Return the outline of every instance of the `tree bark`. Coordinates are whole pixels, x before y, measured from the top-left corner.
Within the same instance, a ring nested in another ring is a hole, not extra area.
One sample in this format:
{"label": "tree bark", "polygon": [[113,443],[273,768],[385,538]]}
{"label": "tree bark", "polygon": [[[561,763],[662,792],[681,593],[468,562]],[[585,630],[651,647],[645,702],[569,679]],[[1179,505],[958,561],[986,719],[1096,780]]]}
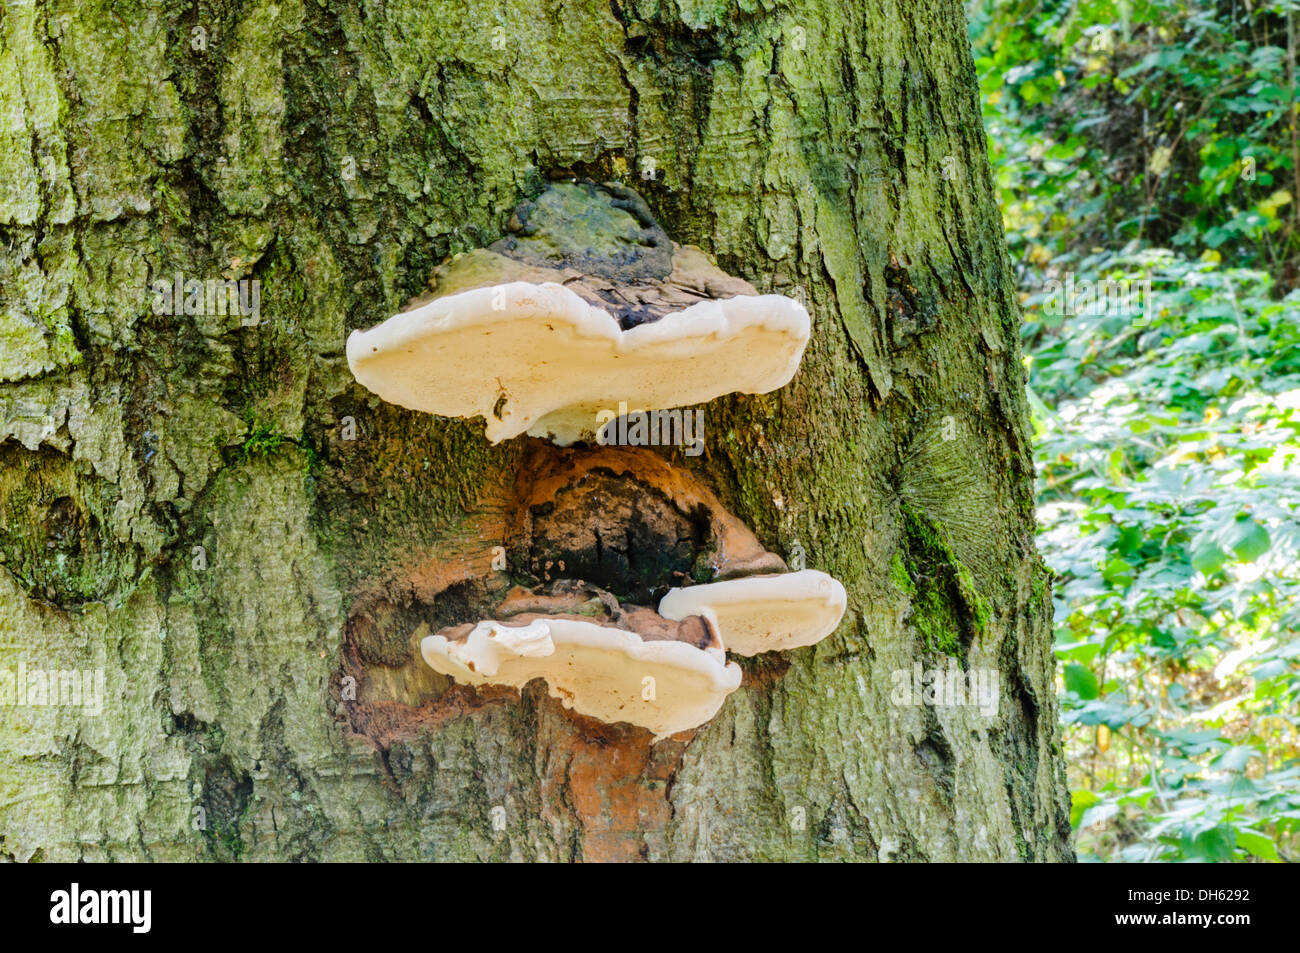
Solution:
{"label": "tree bark", "polygon": [[[993,193],[963,9],[959,1],[559,0],[467,4],[428,0],[81,3],[73,8],[30,0],[0,10],[0,670],[103,670],[103,713],[66,706],[0,706],[0,855],[21,860],[597,860],[1072,860],[1051,648],[1050,574],[1034,552],[1034,490],[1015,295]],[[486,443],[481,422],[436,418],[384,404],[354,383],[342,351],[347,334],[397,312],[445,256],[495,241],[515,204],[564,172],[633,185],[675,241],[698,245],[760,290],[805,297],[814,331],[799,374],[780,392],[709,402],[704,457],[658,452],[712,490],[772,551],[832,574],[847,586],[850,607],[837,633],[816,647],[743,661],[745,682],[708,725],[651,746],[647,731],[575,717],[535,683],[520,694],[456,687],[415,658],[410,633],[451,619],[467,568],[491,559],[511,487],[540,441]],[[153,314],[149,283],[174,276],[259,280],[260,316]],[[899,679],[950,664],[999,673],[998,712],[897,702]]]}

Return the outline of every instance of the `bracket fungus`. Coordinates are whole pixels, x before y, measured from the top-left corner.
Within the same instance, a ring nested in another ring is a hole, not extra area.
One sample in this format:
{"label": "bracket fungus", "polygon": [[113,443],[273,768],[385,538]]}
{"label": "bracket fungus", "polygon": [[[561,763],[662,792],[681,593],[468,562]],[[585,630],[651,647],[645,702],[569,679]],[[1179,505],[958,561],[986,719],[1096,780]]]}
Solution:
{"label": "bracket fungus", "polygon": [[[792,380],[810,335],[810,318],[800,303],[780,295],[760,295],[751,285],[720,270],[700,249],[673,243],[638,194],[618,184],[557,182],[513,212],[505,238],[437,266],[426,294],[377,327],[352,333],[347,342],[348,363],[357,381],[390,403],[443,416],[482,417],[492,443],[527,433],[565,447],[578,441],[596,442],[613,410],[659,411],[698,404],[729,393],[768,393]],[[519,688],[540,677],[564,707],[608,723],[625,722],[651,730],[656,740],[706,723],[741,682],[741,670],[725,653],[752,654],[813,644],[834,630],[845,610],[845,590],[836,580],[815,571],[793,572],[702,485],[655,454],[623,447],[564,450],[538,443],[527,451],[500,529],[514,587],[507,593],[466,570],[462,575],[473,600],[413,634],[426,665],[462,685]],[[354,633],[378,629],[359,620]]]}
{"label": "bracket fungus", "polygon": [[615,184],[561,181],[517,209],[510,219],[511,233],[488,247],[462,254],[435,269],[430,292],[378,326],[353,332],[346,345],[348,363],[357,381],[388,402],[438,415],[485,419],[487,437],[494,443],[526,433],[566,445],[595,436],[598,414],[622,403],[640,411],[684,407],[731,393],[768,393],[786,384],[798,369],[810,331],[809,314],[796,300],[779,295],[759,295],[751,285],[718,269],[699,248],[672,243],[636,192]]}
{"label": "bracket fungus", "polygon": [[[560,448],[534,440],[525,447],[512,474],[499,481],[474,505],[462,534],[371,581],[351,609],[346,631],[345,666],[358,680],[358,696],[346,702],[354,729],[382,745],[449,716],[508,699],[534,679],[542,679],[565,709],[613,725],[647,729],[656,741],[709,722],[741,683],[742,671],[726,654],[746,655],[808,646],[833,632],[846,609],[845,588],[818,570],[791,571],[691,470],[674,466],[650,449],[621,447]],[[436,676],[448,677],[465,688],[455,692]],[[621,728],[612,737],[633,738]]]}
{"label": "bracket fungus", "polygon": [[[656,741],[675,733],[697,727],[716,715],[727,695],[740,686],[741,671],[735,663],[727,662],[714,637],[709,648],[670,638],[645,638],[633,631],[572,616],[525,614],[507,622],[487,620],[470,627],[468,633],[450,632],[424,637],[420,653],[431,668],[468,685],[498,684],[521,688],[535,677],[545,679],[551,696],[560,700],[565,707],[605,722],[626,722],[650,729]],[[708,623],[699,619],[692,628],[708,630]]]}
{"label": "bracket fungus", "polygon": [[846,608],[846,591],[839,581],[819,570],[804,570],[776,575],[758,575],[670,590],[659,603],[659,613],[670,621],[701,615],[715,626],[727,650],[743,656],[802,647],[814,644],[829,635],[837,628]]}

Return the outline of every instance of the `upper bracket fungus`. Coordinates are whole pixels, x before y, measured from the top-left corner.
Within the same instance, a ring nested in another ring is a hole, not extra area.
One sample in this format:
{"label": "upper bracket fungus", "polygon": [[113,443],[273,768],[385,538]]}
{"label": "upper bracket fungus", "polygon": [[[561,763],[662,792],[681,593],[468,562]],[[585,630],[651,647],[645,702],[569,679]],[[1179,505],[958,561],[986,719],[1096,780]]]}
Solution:
{"label": "upper bracket fungus", "polygon": [[411,302],[411,308],[366,331],[354,331],[346,344],[350,368],[360,383],[390,403],[443,416],[484,417],[488,438],[495,443],[526,432],[565,445],[595,436],[598,414],[621,403],[639,410],[669,409],[704,402],[728,393],[768,393],[790,381],[799,366],[810,331],[809,313],[797,302],[781,295],[759,295],[751,285],[718,269],[700,249],[672,243],[636,193],[618,184],[556,183],[512,214],[509,235],[484,249],[462,254],[435,269],[428,294]]}

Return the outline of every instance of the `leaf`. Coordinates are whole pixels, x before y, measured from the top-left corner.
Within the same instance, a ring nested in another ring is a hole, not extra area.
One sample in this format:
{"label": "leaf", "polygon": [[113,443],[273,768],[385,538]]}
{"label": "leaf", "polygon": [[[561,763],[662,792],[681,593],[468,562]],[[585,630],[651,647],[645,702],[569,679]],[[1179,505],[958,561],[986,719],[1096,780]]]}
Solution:
{"label": "leaf", "polygon": [[1190,858],[1201,859],[1211,862],[1229,861],[1233,858],[1237,833],[1234,828],[1228,825],[1220,825],[1193,835],[1194,827],[1184,827],[1181,843],[1183,854]]}
{"label": "leaf", "polygon": [[1076,662],[1085,665],[1095,659],[1101,650],[1101,645],[1094,642],[1081,642],[1057,647],[1056,652],[1061,661]]}
{"label": "leaf", "polygon": [[1085,700],[1089,700],[1097,698],[1100,692],[1099,682],[1091,670],[1082,665],[1071,663],[1065,666],[1063,677],[1066,689]]}
{"label": "leaf", "polygon": [[1078,825],[1078,830],[1083,830],[1103,822],[1116,815],[1119,811],[1119,805],[1113,802],[1104,802],[1091,807],[1084,811]]}
{"label": "leaf", "polygon": [[1250,759],[1258,756],[1258,752],[1253,748],[1247,745],[1239,745],[1230,749],[1218,757],[1215,762],[1216,766],[1222,770],[1238,773],[1244,770]]}
{"label": "leaf", "polygon": [[1233,552],[1243,561],[1252,562],[1268,552],[1271,542],[1269,534],[1265,527],[1254,520],[1250,520],[1248,527],[1241,531],[1238,540],[1232,544]]}
{"label": "leaf", "polygon": [[1079,789],[1072,792],[1071,815],[1071,823],[1073,827],[1078,828],[1081,819],[1086,810],[1099,802],[1101,798],[1095,793],[1086,789]]}
{"label": "leaf", "polygon": [[1126,587],[1132,583],[1135,575],[1133,566],[1118,557],[1108,560],[1103,570],[1103,577],[1107,583],[1121,587]]}
{"label": "leaf", "polygon": [[1279,861],[1276,845],[1273,840],[1263,834],[1247,829],[1237,829],[1236,834],[1237,845],[1244,848],[1250,854],[1261,859],[1271,861]]}
{"label": "leaf", "polygon": [[1251,677],[1258,681],[1263,681],[1275,677],[1288,671],[1290,667],[1287,661],[1283,659],[1273,659],[1258,666],[1250,673]]}
{"label": "leaf", "polygon": [[1198,571],[1208,576],[1218,571],[1227,560],[1227,554],[1216,545],[1207,541],[1198,547],[1194,547],[1191,556],[1192,565]]}

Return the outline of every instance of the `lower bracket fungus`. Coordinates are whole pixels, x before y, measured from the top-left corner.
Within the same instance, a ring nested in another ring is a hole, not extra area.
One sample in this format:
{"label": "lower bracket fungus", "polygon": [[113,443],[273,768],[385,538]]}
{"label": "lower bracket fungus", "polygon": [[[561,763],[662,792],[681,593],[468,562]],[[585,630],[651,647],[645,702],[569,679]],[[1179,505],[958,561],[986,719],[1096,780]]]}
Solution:
{"label": "lower bracket fungus", "polygon": [[[711,719],[742,680],[738,665],[727,662],[720,647],[704,647],[667,637],[679,628],[670,624],[658,626],[660,638],[643,637],[636,632],[575,617],[527,614],[509,622],[485,621],[471,627],[467,633],[450,632],[425,637],[421,643],[421,654],[430,667],[466,685],[505,685],[521,688],[535,677],[545,679],[551,696],[577,712],[607,722],[626,722],[649,729],[656,740],[696,727]],[[681,624],[686,630],[710,630],[707,621],[695,617]]]}
{"label": "lower bracket fungus", "polygon": [[487,437],[495,443],[527,432],[564,446],[596,436],[598,414],[621,403],[638,410],[684,407],[730,393],[766,393],[784,386],[797,371],[811,329],[808,313],[797,301],[780,295],[759,295],[752,286],[719,270],[700,249],[672,244],[637,194],[622,186],[558,182],[512,215],[514,233],[488,247],[457,256],[434,272],[431,292],[382,324],[349,336],[346,355],[356,380],[388,402],[443,416],[485,418]]}
{"label": "lower bracket fungus", "polygon": [[[537,678],[566,711],[612,725],[610,737],[634,738],[625,732],[644,728],[655,741],[707,723],[741,684],[742,670],[725,652],[744,655],[810,644],[833,631],[845,608],[844,589],[827,575],[811,570],[792,572],[688,470],[677,468],[649,449],[604,447],[564,449],[533,440],[518,460],[517,470],[474,505],[462,536],[449,540],[384,581],[373,580],[350,614],[344,674],[356,678],[356,698],[347,705],[354,727],[382,746],[431,724],[507,700]],[[440,680],[447,677],[464,688],[456,691]]]}

